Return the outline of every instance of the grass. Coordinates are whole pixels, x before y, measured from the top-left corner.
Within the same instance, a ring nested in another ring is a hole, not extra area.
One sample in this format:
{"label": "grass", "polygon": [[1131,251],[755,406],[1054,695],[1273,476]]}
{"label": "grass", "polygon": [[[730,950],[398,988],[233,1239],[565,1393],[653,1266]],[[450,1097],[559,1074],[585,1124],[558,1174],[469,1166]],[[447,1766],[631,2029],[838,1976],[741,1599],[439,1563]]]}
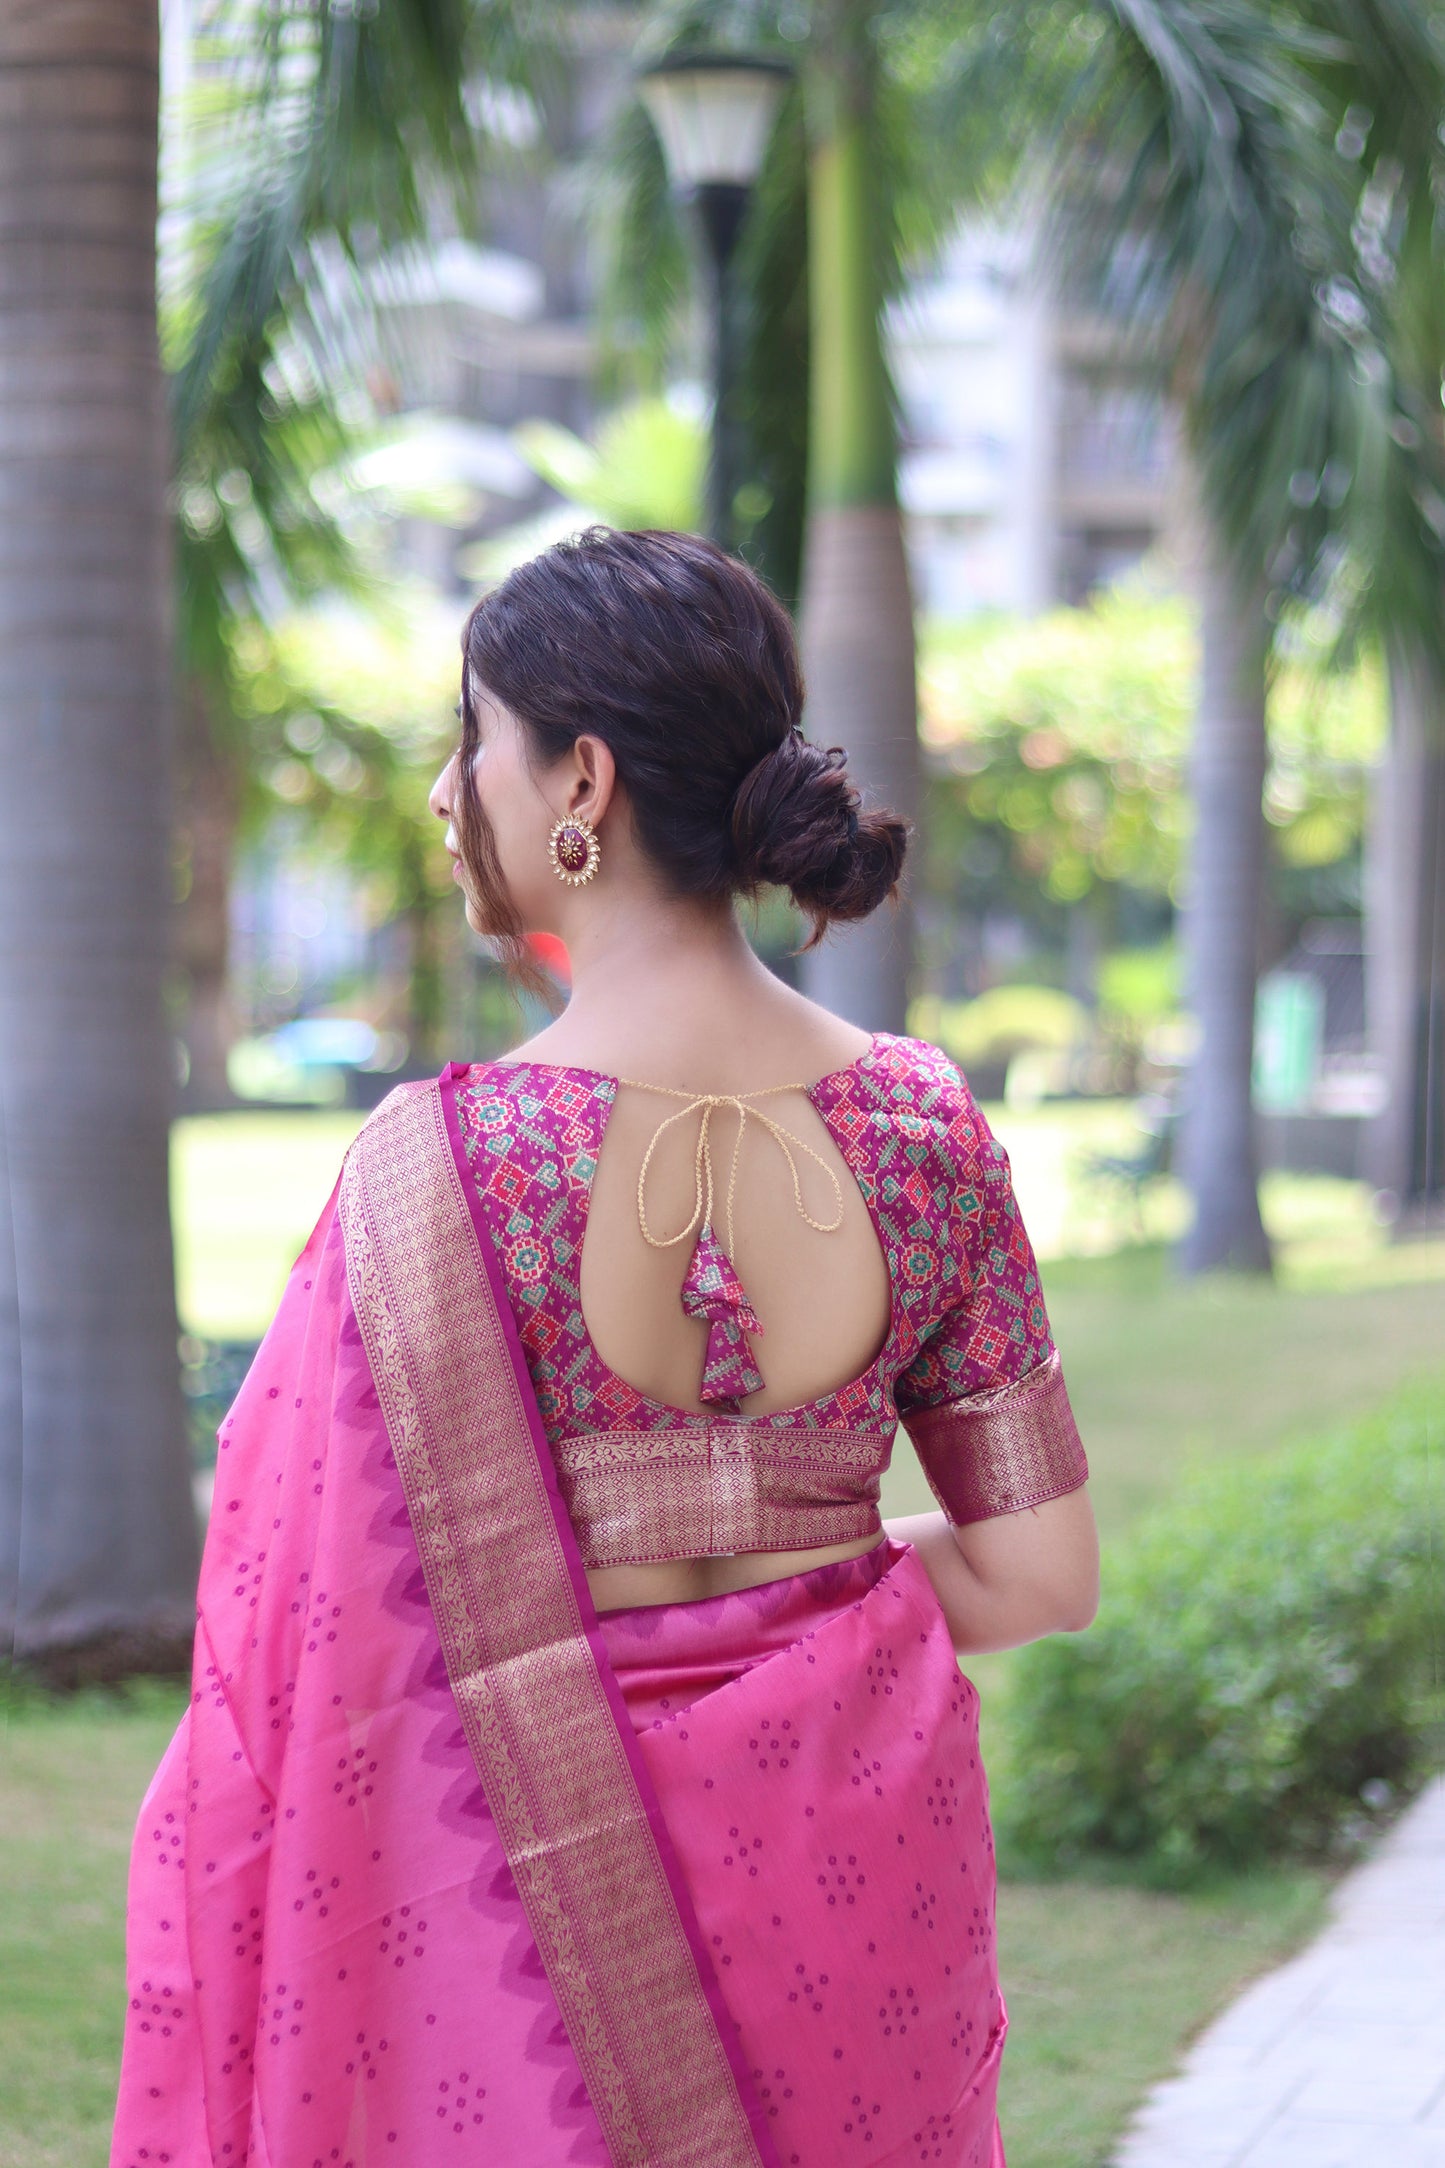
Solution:
{"label": "grass", "polygon": [[182,1688],[141,1683],[125,1696],[92,1694],[0,1712],[0,2161],[4,2168],[102,2168],[107,2158],[123,2015],[123,1930],[125,1877],[137,1807],[185,1702]]}
{"label": "grass", "polygon": [[259,1339],[274,1311],[290,1267],[325,1204],[347,1147],[365,1117],[358,1113],[294,1113],[279,1111],[192,1117],[174,1124],[171,1165],[178,1305],[183,1324],[190,1333],[216,1340]]}
{"label": "grass", "polygon": [[[1167,1182],[1147,1197],[1140,1229],[1128,1202],[1080,1179],[1081,1154],[1130,1148],[1128,1108],[1093,1104],[995,1115],[1010,1152],[1087,1445],[1106,1546],[1200,1454],[1267,1450],[1287,1436],[1335,1426],[1438,1357],[1445,1300],[1445,1242],[1389,1247],[1358,1186],[1311,1177],[1275,1177],[1265,1185],[1265,1212],[1280,1253],[1273,1285],[1175,1281],[1166,1249],[1182,1222],[1182,1200]],[[155,1689],[126,1698],[92,1696],[0,1717],[0,2168],[98,2168],[104,2162],[122,2010],[122,1923],[125,1865],[137,1807],[181,1704],[177,1693]],[[1000,1952],[1012,2019],[1002,2101],[1011,2168],[1096,2168],[1134,2103],[1243,1981],[1293,1949],[1321,1917],[1326,1877],[1291,1868],[1178,1896],[1077,1879],[1045,1885],[1006,1880],[1000,1892]],[[173,1152],[181,1316],[190,1332],[227,1341],[258,1337],[331,1185],[359,1115],[255,1113],[179,1123]],[[884,1508],[897,1513],[932,1504],[920,1471],[905,1448],[889,1478]],[[989,1708],[1007,1688],[1007,1657],[971,1665]],[[1017,1779],[994,1754],[995,1788]]]}
{"label": "grass", "polygon": [[1225,1881],[1210,1890],[1175,1896],[1075,1880],[1064,1884],[1001,1884],[999,1903],[1000,1964],[1011,2023],[1001,2090],[1000,2113],[1010,2168],[1098,2168],[1133,2105],[1175,2065],[1182,2044],[1252,1976],[1288,1955],[1321,1922],[1325,1878],[1300,1869]]}

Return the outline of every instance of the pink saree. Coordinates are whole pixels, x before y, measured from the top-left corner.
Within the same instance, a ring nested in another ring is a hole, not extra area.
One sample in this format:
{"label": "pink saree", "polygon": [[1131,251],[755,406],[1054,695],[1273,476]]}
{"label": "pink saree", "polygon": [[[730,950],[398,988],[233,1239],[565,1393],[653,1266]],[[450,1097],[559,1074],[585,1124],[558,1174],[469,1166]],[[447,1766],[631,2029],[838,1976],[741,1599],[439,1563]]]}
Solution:
{"label": "pink saree", "polygon": [[494,1256],[461,1177],[452,1073],[393,1095],[357,1141],[223,1431],[202,1579],[191,1703],[140,1809],[130,1886],[127,2027],[111,2168],[418,2168],[611,2163],[630,2168],[827,2168],[854,2162],[1002,2168],[994,2101],[1005,2023],[994,1966],[992,1853],[973,1688],[960,1676],[932,1587],[912,1551],[885,1543],[861,1559],[703,1603],[595,1614]]}

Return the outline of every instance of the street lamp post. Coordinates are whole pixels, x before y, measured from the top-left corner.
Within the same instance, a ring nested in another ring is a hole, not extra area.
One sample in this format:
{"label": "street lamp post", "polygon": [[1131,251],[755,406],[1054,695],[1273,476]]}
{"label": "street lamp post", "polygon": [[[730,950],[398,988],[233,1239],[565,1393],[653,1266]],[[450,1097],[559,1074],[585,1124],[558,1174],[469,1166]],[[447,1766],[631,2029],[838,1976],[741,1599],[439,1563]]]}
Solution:
{"label": "street lamp post", "polygon": [[734,397],[739,341],[738,298],[732,266],[739,232],[789,70],[781,63],[734,53],[672,55],[643,72],[639,91],[660,137],[672,187],[691,204],[704,242],[712,302],[714,406],[707,488],[707,531],[723,548],[733,548],[736,538],[735,498],[742,479],[742,453]]}

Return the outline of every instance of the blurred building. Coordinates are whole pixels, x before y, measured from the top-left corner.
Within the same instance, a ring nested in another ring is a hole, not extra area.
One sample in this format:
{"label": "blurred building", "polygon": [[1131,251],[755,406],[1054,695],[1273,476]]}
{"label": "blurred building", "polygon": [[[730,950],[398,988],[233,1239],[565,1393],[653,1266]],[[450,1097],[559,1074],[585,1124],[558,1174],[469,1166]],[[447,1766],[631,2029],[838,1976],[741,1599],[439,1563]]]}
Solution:
{"label": "blurred building", "polygon": [[1170,514],[1172,433],[1154,365],[1105,313],[1057,298],[1035,272],[1033,239],[1025,226],[1003,229],[974,225],[962,228],[931,270],[914,281],[892,313],[889,332],[905,437],[899,478],[918,595],[924,609],[955,618],[986,609],[1034,613],[1057,603],[1075,603],[1142,560],[1165,534]]}
{"label": "blurred building", "polygon": [[[1172,427],[1153,364],[1105,314],[1057,298],[1035,273],[1031,233],[1022,228],[963,228],[936,264],[913,280],[890,316],[889,340],[902,417],[901,493],[918,598],[924,609],[951,618],[990,609],[1034,614],[1057,603],[1075,603],[1144,559],[1167,532],[1171,507]],[[548,495],[511,447],[510,428],[538,414],[588,434],[597,356],[588,318],[587,228],[572,215],[564,180],[626,78],[610,52],[601,69],[582,70],[587,92],[577,110],[548,117],[554,172],[493,201],[488,248],[452,239],[398,269],[387,309],[390,382],[379,385],[386,403],[427,417],[401,453],[413,465],[438,460],[477,494],[472,540],[538,512]],[[459,539],[418,526],[406,537],[406,555],[444,582]]]}
{"label": "blurred building", "polygon": [[400,466],[451,474],[470,498],[469,514],[441,527],[423,517],[407,522],[397,541],[400,562],[459,592],[477,584],[465,569],[477,543],[536,519],[555,498],[521,457],[510,434],[519,423],[541,418],[587,436],[595,416],[598,369],[589,191],[596,186],[590,163],[630,85],[635,27],[626,16],[579,11],[568,40],[571,65],[550,72],[545,101],[478,78],[466,90],[472,119],[510,158],[494,158],[485,188],[484,244],[448,235],[394,258],[377,283],[383,348],[369,385],[377,405],[410,421],[396,448]]}

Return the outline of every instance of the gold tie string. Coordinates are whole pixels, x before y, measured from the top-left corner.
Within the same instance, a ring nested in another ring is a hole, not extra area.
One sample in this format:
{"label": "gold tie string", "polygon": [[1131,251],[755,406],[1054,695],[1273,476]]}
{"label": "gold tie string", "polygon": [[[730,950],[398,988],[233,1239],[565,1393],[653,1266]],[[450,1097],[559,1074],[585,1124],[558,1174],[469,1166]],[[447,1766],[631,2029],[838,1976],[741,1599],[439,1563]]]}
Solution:
{"label": "gold tie string", "polygon": [[[753,1119],[775,1140],[789,1168],[797,1211],[806,1224],[822,1234],[830,1234],[842,1228],[845,1198],[837,1173],[809,1143],[749,1101],[806,1088],[800,1085],[781,1085],[743,1094],[700,1094],[621,1077],[616,1081],[636,1089],[684,1100],[685,1104],[658,1124],[642,1158],[637,1185],[638,1223],[645,1242],[656,1250],[677,1246],[698,1228],[712,1223],[715,1183],[710,1130],[713,1113],[721,1107],[736,1110],[738,1125],[731,1152],[725,1203],[726,1250],[730,1261],[734,1255],[734,1202],[740,1153],[748,1120]],[[646,1182],[656,1148],[667,1130],[695,1114],[700,1114],[694,1157],[694,1207],[686,1224],[670,1237],[654,1234],[648,1222],[645,1199]],[[829,1223],[820,1222],[809,1212],[803,1198],[800,1172],[793,1148],[811,1158],[831,1183],[837,1210]]]}

